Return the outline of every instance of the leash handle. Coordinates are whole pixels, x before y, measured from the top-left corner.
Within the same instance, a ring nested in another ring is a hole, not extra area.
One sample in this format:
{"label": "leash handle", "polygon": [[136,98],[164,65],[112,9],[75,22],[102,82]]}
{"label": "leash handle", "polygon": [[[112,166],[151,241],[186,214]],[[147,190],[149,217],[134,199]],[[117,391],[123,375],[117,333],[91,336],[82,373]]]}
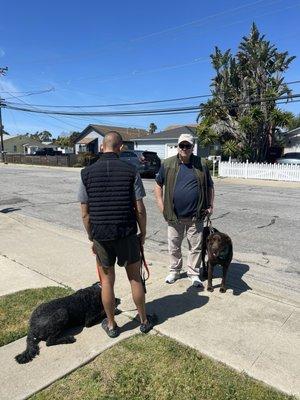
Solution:
{"label": "leash handle", "polygon": [[213,229],[212,224],[209,213],[207,216],[206,225],[207,228],[208,226],[210,233],[210,234],[214,233],[214,229]]}

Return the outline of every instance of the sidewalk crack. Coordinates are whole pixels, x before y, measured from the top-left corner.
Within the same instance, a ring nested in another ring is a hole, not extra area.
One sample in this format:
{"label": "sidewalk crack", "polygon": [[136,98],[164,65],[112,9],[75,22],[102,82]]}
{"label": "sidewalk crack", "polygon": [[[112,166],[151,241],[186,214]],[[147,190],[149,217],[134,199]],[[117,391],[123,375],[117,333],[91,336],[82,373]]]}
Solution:
{"label": "sidewalk crack", "polygon": [[1,256],[29,270],[30,271],[37,273],[37,274],[46,278],[57,284],[66,288],[70,288],[70,287],[61,282],[58,281],[50,277],[45,274],[44,274],[37,270],[33,269],[18,261],[7,256],[6,254],[0,253],[0,257]]}
{"label": "sidewalk crack", "polygon": [[[274,346],[273,345],[269,346],[264,346],[264,347],[252,363],[250,367],[250,371],[254,365],[255,365],[258,360],[263,354],[266,350],[268,348],[270,349]],[[274,340],[280,333],[285,324],[286,324],[293,314],[294,314],[295,310],[293,310],[284,321],[278,330],[274,338],[273,339],[273,344]]]}

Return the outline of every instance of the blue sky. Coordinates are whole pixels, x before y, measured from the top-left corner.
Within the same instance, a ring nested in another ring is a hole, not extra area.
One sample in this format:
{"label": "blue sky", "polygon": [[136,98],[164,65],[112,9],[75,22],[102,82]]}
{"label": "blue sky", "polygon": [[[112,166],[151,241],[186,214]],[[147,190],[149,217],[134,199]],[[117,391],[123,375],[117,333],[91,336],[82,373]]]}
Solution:
{"label": "blue sky", "polygon": [[[9,101],[40,105],[90,105],[165,99],[198,95],[209,93],[209,86],[213,73],[209,58],[216,44],[223,50],[231,48],[234,53],[242,37],[248,34],[253,21],[257,24],[260,31],[281,50],[297,56],[286,73],[286,81],[300,80],[300,24],[300,0],[214,0],[209,2],[172,0],[144,2],[134,0],[129,1],[102,2],[94,0],[79,2],[58,1],[46,2],[10,0],[1,5],[0,34],[0,66],[6,66],[10,69],[5,77],[0,77],[0,95]],[[83,129],[90,123],[148,128],[150,122],[155,122],[160,131],[169,125],[195,123],[196,114],[140,117],[55,117],[43,116],[4,109],[2,113],[5,130],[12,134],[48,130],[56,136],[62,133]],[[161,104],[160,107],[194,105],[198,104],[198,100],[187,100],[183,102]],[[300,102],[281,106],[295,113],[300,113]],[[22,92],[48,90],[52,91],[25,97]],[[291,86],[295,93],[300,93],[300,84]]]}

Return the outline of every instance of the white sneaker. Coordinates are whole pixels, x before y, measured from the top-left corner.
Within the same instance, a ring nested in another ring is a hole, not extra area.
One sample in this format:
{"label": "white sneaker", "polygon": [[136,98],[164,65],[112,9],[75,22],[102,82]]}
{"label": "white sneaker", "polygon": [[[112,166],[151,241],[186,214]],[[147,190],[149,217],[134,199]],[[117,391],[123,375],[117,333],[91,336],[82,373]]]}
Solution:
{"label": "white sneaker", "polygon": [[192,286],[197,287],[204,287],[203,283],[198,276],[195,275],[187,277],[192,281]]}
{"label": "white sneaker", "polygon": [[180,278],[180,272],[172,272],[166,277],[165,282],[171,284],[175,282],[176,280]]}

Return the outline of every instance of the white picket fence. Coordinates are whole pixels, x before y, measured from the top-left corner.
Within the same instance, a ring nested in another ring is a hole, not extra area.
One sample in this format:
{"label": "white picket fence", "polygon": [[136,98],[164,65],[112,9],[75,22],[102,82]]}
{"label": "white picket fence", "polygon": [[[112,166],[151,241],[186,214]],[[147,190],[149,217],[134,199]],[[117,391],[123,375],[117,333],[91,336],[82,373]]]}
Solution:
{"label": "white picket fence", "polygon": [[219,176],[224,177],[232,177],[237,178],[274,180],[285,181],[291,181],[300,182],[300,165],[269,164],[258,163],[240,162],[224,162],[220,161],[219,164]]}

